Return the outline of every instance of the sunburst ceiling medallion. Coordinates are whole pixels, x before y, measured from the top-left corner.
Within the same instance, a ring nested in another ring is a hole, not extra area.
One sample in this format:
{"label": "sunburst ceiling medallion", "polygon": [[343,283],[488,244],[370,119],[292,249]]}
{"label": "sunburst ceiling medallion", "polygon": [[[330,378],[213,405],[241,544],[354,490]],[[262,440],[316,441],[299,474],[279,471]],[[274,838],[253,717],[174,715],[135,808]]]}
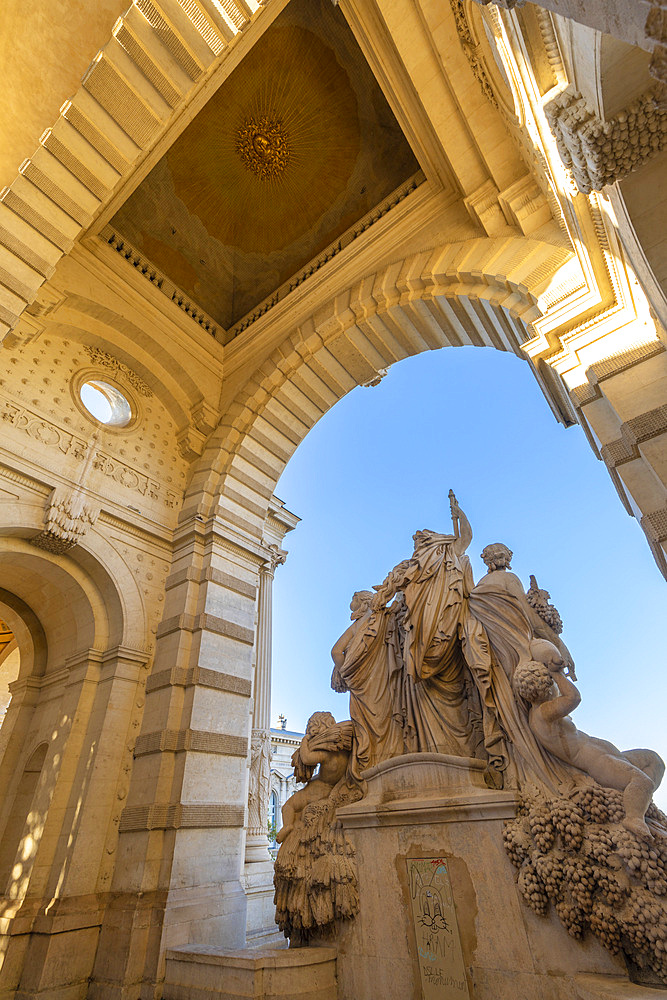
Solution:
{"label": "sunburst ceiling medallion", "polygon": [[245,166],[263,180],[279,176],[285,169],[290,158],[289,136],[281,120],[273,114],[263,115],[258,118],[250,117],[237,129],[236,149]]}

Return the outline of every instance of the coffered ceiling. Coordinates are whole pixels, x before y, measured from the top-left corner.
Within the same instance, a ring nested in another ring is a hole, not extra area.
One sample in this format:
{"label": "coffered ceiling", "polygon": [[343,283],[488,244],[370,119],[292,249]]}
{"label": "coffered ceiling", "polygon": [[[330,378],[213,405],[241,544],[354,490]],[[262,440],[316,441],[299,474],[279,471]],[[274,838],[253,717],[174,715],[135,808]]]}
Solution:
{"label": "coffered ceiling", "polygon": [[328,0],[293,0],[110,221],[115,232],[128,241],[217,322],[228,329],[418,171],[418,163],[340,11]]}

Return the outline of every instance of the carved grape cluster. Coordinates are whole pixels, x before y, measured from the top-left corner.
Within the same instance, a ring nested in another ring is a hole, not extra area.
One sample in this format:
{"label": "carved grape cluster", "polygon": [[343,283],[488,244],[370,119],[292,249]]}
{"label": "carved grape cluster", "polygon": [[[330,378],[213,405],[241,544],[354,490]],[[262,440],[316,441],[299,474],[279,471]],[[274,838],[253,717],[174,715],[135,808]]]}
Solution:
{"label": "carved grape cluster", "polygon": [[623,802],[621,793],[613,789],[604,788],[596,785],[584,788],[577,792],[573,798],[581,810],[585,820],[597,823],[618,823],[624,818]]}
{"label": "carved grape cluster", "polygon": [[623,826],[624,813],[621,793],[591,785],[576,791],[569,797],[547,798],[543,793],[533,793],[522,800],[515,820],[505,822],[503,837],[508,856],[518,870],[517,883],[521,895],[535,913],[545,916],[552,902],[559,919],[572,937],[579,941],[589,930],[612,954],[624,950],[638,966],[649,967],[667,984],[667,822],[663,826],[664,815],[652,805],[646,816],[652,821],[653,841],[644,841]]}
{"label": "carved grape cluster", "polygon": [[519,872],[518,883],[520,891],[528,905],[539,915],[546,915],[548,909],[549,901],[545,886],[535,867],[530,860],[525,860]]}
{"label": "carved grape cluster", "polygon": [[583,827],[584,819],[582,811],[573,800],[561,798],[552,803],[551,812],[553,821],[564,847],[568,850],[578,851],[582,845],[583,839]]}

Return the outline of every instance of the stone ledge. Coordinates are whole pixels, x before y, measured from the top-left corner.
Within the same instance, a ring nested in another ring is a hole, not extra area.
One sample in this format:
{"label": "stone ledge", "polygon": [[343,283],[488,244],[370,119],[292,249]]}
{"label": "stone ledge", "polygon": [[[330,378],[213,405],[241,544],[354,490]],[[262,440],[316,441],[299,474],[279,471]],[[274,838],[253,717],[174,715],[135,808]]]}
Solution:
{"label": "stone ledge", "polygon": [[165,956],[167,960],[183,962],[195,961],[201,964],[224,966],[246,969],[273,968],[290,968],[316,965],[337,960],[337,952],[335,948],[316,947],[300,948],[266,948],[227,950],[205,945],[183,945],[166,951]]}
{"label": "stone ledge", "polygon": [[576,1000],[658,1000],[667,996],[667,990],[638,985],[631,982],[626,978],[599,974],[580,974],[574,978]]}
{"label": "stone ledge", "polygon": [[336,972],[336,950],[331,948],[248,948],[240,950],[226,950],[204,945],[188,945],[166,951],[166,971],[163,994],[164,1000],[337,1000]]}

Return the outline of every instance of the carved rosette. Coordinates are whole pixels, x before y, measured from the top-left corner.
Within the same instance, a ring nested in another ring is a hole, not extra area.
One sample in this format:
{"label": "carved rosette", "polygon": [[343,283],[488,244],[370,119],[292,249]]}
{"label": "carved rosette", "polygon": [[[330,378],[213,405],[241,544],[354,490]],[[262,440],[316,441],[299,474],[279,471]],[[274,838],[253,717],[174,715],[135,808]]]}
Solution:
{"label": "carved rosette", "polygon": [[263,181],[271,180],[280,176],[286,168],[291,156],[289,140],[289,134],[280,118],[272,113],[268,115],[251,116],[237,129],[236,144],[237,151],[246,168]]}

